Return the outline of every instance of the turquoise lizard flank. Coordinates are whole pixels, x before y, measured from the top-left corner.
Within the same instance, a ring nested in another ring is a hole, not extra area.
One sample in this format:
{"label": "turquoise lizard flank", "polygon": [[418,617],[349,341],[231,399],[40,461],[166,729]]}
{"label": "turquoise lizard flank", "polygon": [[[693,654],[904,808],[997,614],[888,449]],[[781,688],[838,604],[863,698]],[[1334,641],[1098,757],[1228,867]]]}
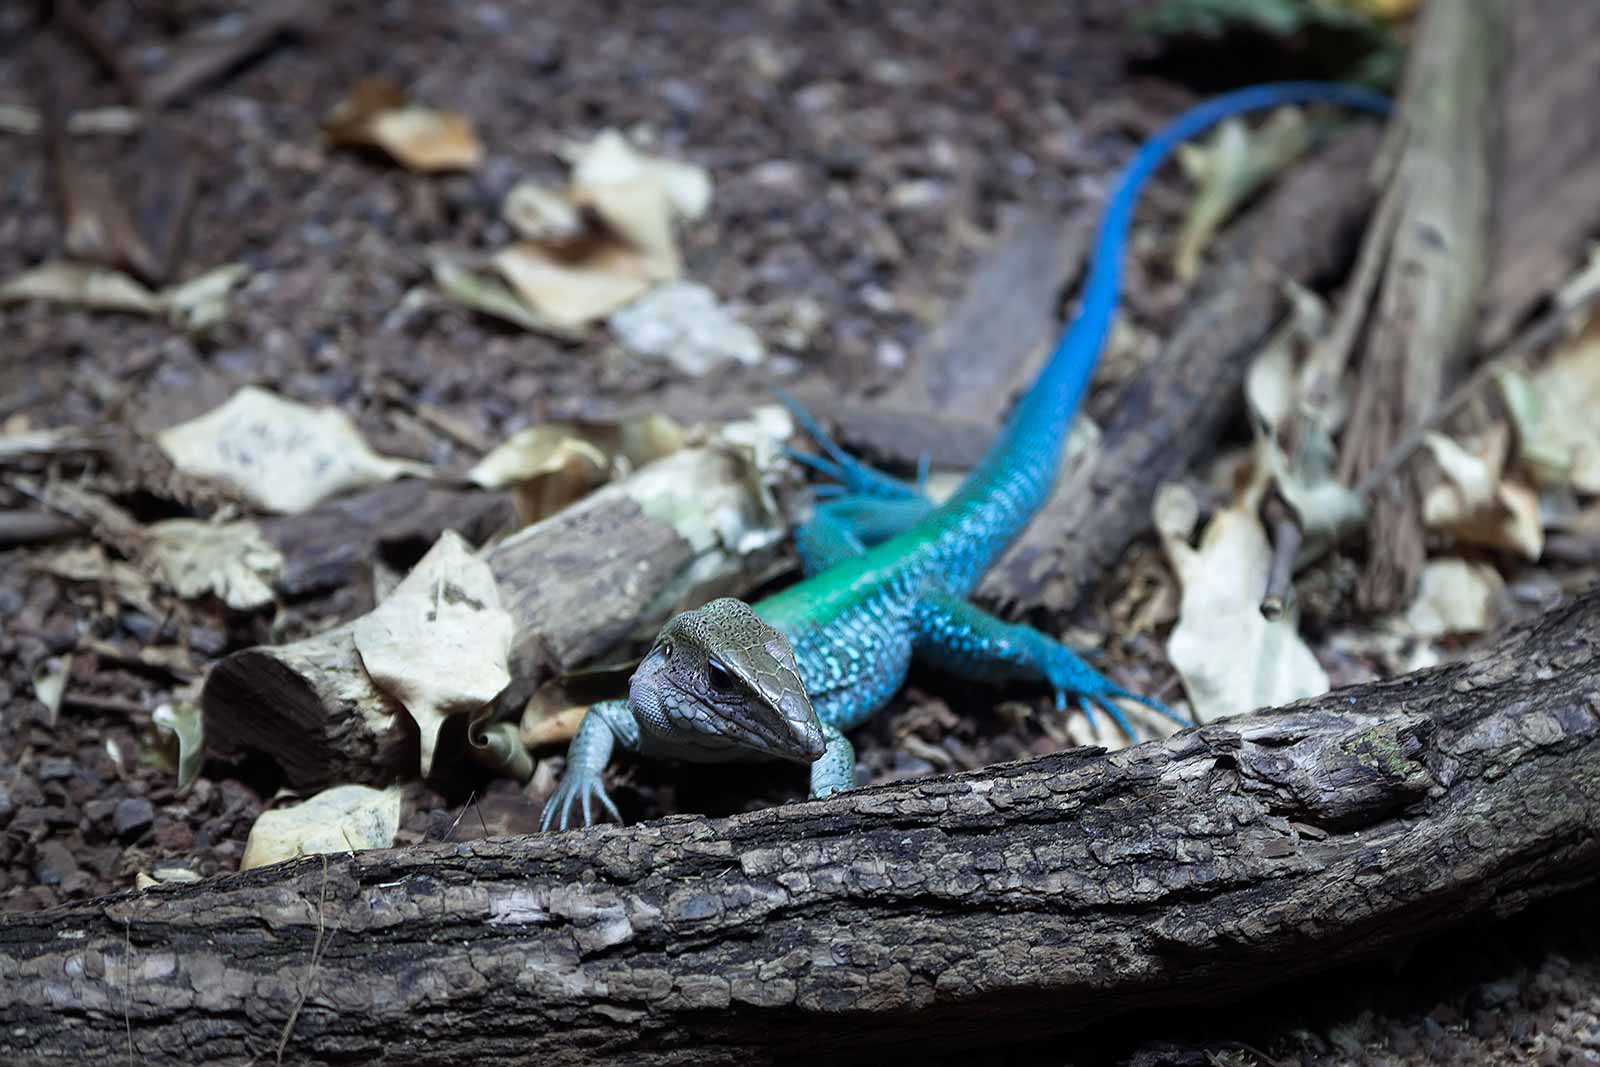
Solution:
{"label": "turquoise lizard flank", "polygon": [[1016,407],[987,455],[954,495],[937,508],[913,488],[861,464],[838,449],[802,411],[795,412],[831,458],[802,457],[840,485],[796,535],[805,580],[753,605],[725,598],[671,619],[630,680],[630,696],[591,707],[569,748],[566,775],[544,810],[543,828],[566,828],[580,809],[583,824],[595,822],[597,804],[621,821],[601,779],[615,746],[696,762],[775,759],[810,765],[810,796],[821,797],[855,785],[854,750],[844,734],[876,713],[901,686],[913,657],[973,679],[1041,681],[1053,688],[1059,709],[1071,693],[1088,716],[1104,709],[1130,737],[1133,731],[1111,698],[1132,698],[1187,724],[1163,706],[1110,682],[1059,642],[1030,626],[1005,622],[974,607],[964,598],[1042,506],[1056,479],[1069,426],[1094,370],[1119,299],[1124,249],[1138,192],[1174,147],[1230,115],[1288,104],[1333,103],[1385,114],[1385,98],[1349,85],[1282,82],[1234,91],[1198,105],[1152,136],[1128,163],[1106,204],[1078,312],[1044,369]]}

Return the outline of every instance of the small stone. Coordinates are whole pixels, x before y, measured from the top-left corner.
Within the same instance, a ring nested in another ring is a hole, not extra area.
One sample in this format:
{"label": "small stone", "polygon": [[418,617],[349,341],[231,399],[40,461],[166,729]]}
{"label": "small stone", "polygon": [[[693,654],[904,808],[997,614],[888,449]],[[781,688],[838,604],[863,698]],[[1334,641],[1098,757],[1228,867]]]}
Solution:
{"label": "small stone", "polygon": [[69,779],[73,776],[76,768],[73,760],[63,757],[53,757],[40,760],[36,774],[38,781],[45,782]]}
{"label": "small stone", "polygon": [[195,845],[195,835],[190,825],[183,821],[165,821],[156,828],[155,843],[162,852],[171,854],[188,852]]}
{"label": "small stone", "polygon": [[38,847],[33,868],[34,877],[39,884],[46,886],[59,886],[69,877],[77,872],[77,864],[70,850],[60,841],[52,840],[46,842]]}
{"label": "small stone", "polygon": [[118,802],[113,812],[113,827],[120,838],[129,839],[139,836],[153,824],[155,816],[154,807],[148,799],[140,797],[130,797]]}
{"label": "small stone", "polygon": [[111,797],[103,797],[87,801],[82,808],[82,814],[93,824],[103,823],[111,818],[119,802],[119,798]]}

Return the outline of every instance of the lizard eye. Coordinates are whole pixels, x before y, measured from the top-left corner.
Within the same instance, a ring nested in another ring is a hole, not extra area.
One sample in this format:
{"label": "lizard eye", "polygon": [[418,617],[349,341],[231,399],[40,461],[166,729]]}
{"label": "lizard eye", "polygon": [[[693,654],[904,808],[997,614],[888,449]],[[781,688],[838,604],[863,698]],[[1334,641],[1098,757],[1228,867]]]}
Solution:
{"label": "lizard eye", "polygon": [[670,662],[673,654],[673,647],[671,641],[663,641],[660,645],[660,649],[664,660]]}
{"label": "lizard eye", "polygon": [[707,660],[707,675],[711,688],[718,692],[726,693],[734,690],[736,686],[734,677],[728,670],[715,660]]}

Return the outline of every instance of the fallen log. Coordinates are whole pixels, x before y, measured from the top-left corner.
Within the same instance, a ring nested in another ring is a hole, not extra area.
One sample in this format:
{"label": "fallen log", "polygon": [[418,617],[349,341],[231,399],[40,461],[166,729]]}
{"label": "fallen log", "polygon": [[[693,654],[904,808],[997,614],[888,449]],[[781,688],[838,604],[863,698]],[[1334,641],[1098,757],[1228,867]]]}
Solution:
{"label": "fallen log", "polygon": [[[788,526],[747,458],[728,446],[710,444],[675,452],[488,548],[484,554],[515,627],[511,657],[512,685],[501,697],[501,708],[517,710],[541,682],[572,669],[673,613],[718,595],[742,594],[773,575]],[[239,650],[213,666],[200,693],[208,752],[226,759],[257,753],[270,757],[297,788],[312,789],[339,782],[384,783],[416,767],[419,744],[415,725],[396,700],[373,684],[355,647],[355,620],[297,642]],[[298,516],[267,528],[304,584],[315,584],[332,571],[352,566],[350,546],[339,538],[341,524],[357,547],[374,542],[373,522],[396,517],[383,496],[355,510],[330,508],[313,522]],[[485,494],[434,492],[416,496],[415,530],[431,530],[441,516],[473,522],[484,517]],[[446,744],[460,750],[465,732],[459,730]]]}
{"label": "fallen log", "polygon": [[679,816],[630,827],[310,858],[190,885],[163,886],[38,913],[0,916],[0,1052],[18,1066],[130,1056],[137,1062],[357,1062],[558,1064],[612,1057],[643,1063],[873,1060],[1057,1036],[1136,1010],[1223,1002],[1271,984],[1407,944],[1482,914],[1505,915],[1600,877],[1600,590],[1594,590],[1459,662],[1216,723],[1111,755],[1084,749],[952,776],[909,781],[722,819]]}

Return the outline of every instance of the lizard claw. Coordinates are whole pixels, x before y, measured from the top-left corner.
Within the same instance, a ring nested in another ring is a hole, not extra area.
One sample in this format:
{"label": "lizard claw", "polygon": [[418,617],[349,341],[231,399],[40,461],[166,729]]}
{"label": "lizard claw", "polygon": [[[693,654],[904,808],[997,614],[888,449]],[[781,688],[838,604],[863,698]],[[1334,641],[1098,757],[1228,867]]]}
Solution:
{"label": "lizard claw", "polygon": [[594,807],[597,800],[615,822],[622,824],[622,817],[598,776],[587,776],[568,773],[546,803],[541,820],[541,830],[547,832],[552,829],[567,830],[571,824],[575,806],[581,807],[582,826],[592,826],[596,823]]}
{"label": "lizard claw", "polygon": [[1136,694],[1108,679],[1065,646],[1057,645],[1048,667],[1048,674],[1055,691],[1055,701],[1058,710],[1066,712],[1068,694],[1075,695],[1079,706],[1093,728],[1097,723],[1096,709],[1105,711],[1130,741],[1137,743],[1141,738],[1113,698],[1129,699],[1144,705],[1176,723],[1181,728],[1195,726],[1194,722],[1159,701]]}
{"label": "lizard claw", "polygon": [[[909,485],[862,462],[838,445],[809,411],[783,389],[773,389],[775,396],[787,409],[801,430],[814,441],[825,455],[819,456],[789,448],[783,449],[788,458],[838,483],[848,494],[893,499],[919,497],[919,488]],[[925,482],[926,472],[919,467],[919,487]]]}

